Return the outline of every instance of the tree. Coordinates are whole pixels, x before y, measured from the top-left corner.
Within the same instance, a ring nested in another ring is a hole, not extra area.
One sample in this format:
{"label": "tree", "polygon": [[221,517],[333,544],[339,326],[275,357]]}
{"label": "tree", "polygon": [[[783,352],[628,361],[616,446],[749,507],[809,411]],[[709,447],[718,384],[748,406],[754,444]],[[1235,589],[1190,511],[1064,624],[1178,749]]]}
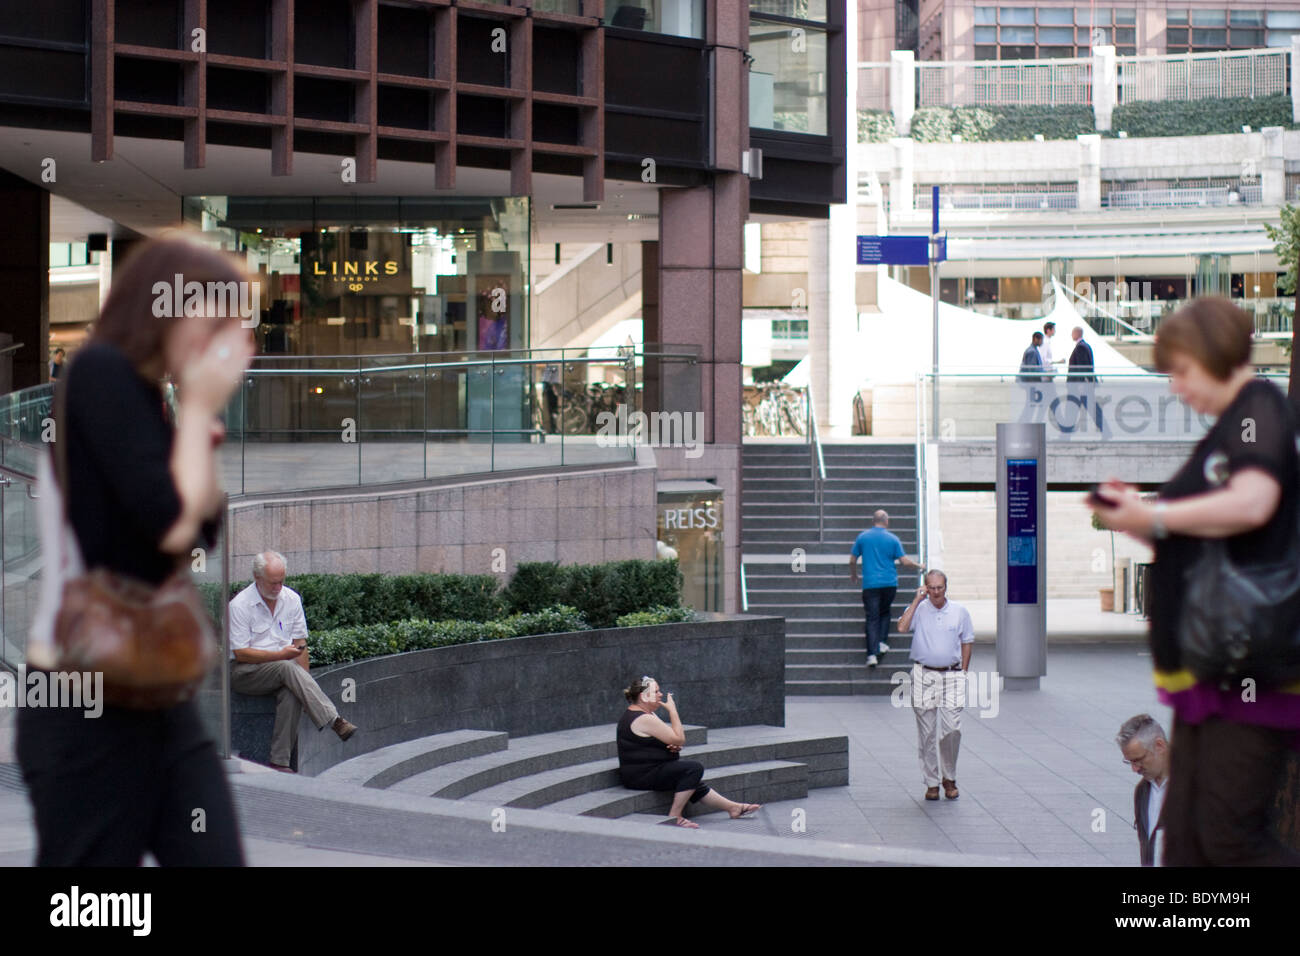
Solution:
{"label": "tree", "polygon": [[[1300,284],[1297,280],[1300,269],[1300,210],[1288,203],[1280,211],[1280,226],[1265,224],[1266,233],[1274,245],[1280,264],[1287,269],[1285,276],[1278,282],[1280,291],[1295,295],[1297,308],[1292,320],[1293,331],[1290,346],[1290,374],[1287,397],[1300,412],[1300,386],[1298,382],[1297,318],[1300,318]],[[1294,753],[1289,753],[1286,763],[1285,779],[1275,799],[1275,809],[1279,836],[1292,848],[1300,849],[1300,762]]]}
{"label": "tree", "polygon": [[1287,294],[1294,294],[1296,298],[1296,309],[1292,319],[1293,332],[1289,350],[1290,356],[1290,373],[1288,387],[1288,396],[1295,408],[1300,411],[1300,361],[1297,348],[1297,319],[1300,315],[1300,282],[1296,281],[1300,273],[1300,210],[1288,202],[1280,211],[1280,225],[1265,224],[1264,228],[1269,239],[1273,242],[1280,264],[1286,268],[1286,274],[1278,283],[1279,290]]}

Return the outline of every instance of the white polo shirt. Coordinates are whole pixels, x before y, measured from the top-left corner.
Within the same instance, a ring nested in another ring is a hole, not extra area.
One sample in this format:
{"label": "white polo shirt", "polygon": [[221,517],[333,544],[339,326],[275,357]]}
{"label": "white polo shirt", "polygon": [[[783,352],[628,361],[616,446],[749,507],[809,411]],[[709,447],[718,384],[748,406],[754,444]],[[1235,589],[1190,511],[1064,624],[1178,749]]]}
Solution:
{"label": "white polo shirt", "polygon": [[249,649],[273,651],[282,650],[298,639],[306,639],[308,634],[302,602],[299,594],[288,587],[282,587],[276,602],[274,615],[268,608],[253,582],[233,598],[229,605],[231,658],[235,649]]}
{"label": "white polo shirt", "polygon": [[927,596],[917,607],[913,614],[909,631],[913,634],[910,656],[912,660],[926,666],[942,668],[961,663],[961,645],[975,641],[971,616],[965,607],[949,599],[942,608],[936,608]]}

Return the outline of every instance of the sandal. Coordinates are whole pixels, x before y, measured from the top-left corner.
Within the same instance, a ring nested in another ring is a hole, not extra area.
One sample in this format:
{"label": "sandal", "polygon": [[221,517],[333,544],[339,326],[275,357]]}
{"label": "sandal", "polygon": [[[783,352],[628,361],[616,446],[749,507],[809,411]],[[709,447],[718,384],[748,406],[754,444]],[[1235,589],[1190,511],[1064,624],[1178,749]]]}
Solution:
{"label": "sandal", "polygon": [[740,812],[732,816],[732,819],[746,819],[751,818],[757,811],[761,809],[762,805],[758,804],[741,804],[741,808]]}
{"label": "sandal", "polygon": [[959,797],[959,792],[955,780],[943,779],[943,783],[946,799],[955,799]]}
{"label": "sandal", "polygon": [[664,822],[667,824],[689,829],[700,829],[699,825],[683,817],[671,817]]}

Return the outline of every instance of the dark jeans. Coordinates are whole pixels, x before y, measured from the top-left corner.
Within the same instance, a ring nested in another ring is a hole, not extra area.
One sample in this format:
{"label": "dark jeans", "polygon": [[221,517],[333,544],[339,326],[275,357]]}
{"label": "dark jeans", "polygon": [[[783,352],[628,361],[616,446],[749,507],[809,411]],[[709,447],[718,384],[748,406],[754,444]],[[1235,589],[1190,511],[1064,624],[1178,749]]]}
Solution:
{"label": "dark jeans", "polygon": [[865,626],[868,654],[874,656],[878,654],[880,643],[885,642],[889,632],[891,620],[891,607],[897,591],[895,587],[863,588],[862,595],[865,613]]}
{"label": "dark jeans", "polygon": [[689,802],[693,804],[709,793],[711,788],[701,785],[704,768],[698,761],[678,759],[636,768],[629,767],[621,772],[621,778],[624,786],[630,789],[681,792],[690,790],[694,792]]}
{"label": "dark jeans", "polygon": [[1283,846],[1272,831],[1271,811],[1293,731],[1283,731],[1212,718],[1195,725],[1175,720],[1171,750],[1169,786],[1162,813],[1165,847],[1164,866],[1300,866],[1300,854]]}
{"label": "dark jeans", "polygon": [[135,711],[106,706],[98,718],[86,719],[81,710],[69,708],[21,708],[17,720],[17,755],[35,812],[38,839],[37,866],[138,866],[147,850],[162,866],[242,866],[244,862],[231,794],[216,752],[191,701],[164,711]]}

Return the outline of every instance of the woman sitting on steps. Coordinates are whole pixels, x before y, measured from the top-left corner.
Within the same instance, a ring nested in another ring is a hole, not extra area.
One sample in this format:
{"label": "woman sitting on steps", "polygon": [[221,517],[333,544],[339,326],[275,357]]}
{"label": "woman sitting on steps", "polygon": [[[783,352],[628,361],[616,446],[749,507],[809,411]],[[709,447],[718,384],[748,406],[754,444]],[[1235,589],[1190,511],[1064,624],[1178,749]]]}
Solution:
{"label": "woman sitting on steps", "polygon": [[[669,817],[678,826],[697,830],[698,825],[682,816],[687,802],[700,802],[712,809],[725,810],[734,819],[748,817],[760,809],[762,805],[737,803],[701,784],[704,768],[700,762],[679,759],[679,753],[686,740],[673,695],[663,695],[657,682],[649,677],[641,677],[623,691],[630,705],[619,721],[616,734],[621,782],[629,789],[675,792]],[[656,715],[661,706],[667,710],[671,726]]]}

